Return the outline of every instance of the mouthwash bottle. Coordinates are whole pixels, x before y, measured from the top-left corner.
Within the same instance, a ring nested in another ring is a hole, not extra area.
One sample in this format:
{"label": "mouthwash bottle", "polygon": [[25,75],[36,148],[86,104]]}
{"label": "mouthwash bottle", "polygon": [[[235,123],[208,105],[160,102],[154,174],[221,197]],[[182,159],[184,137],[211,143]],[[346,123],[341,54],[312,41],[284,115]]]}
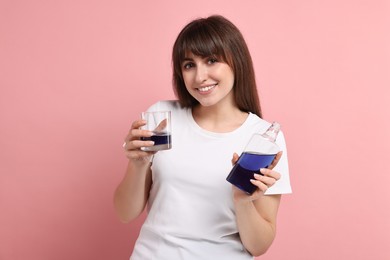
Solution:
{"label": "mouthwash bottle", "polygon": [[260,174],[260,168],[267,168],[272,162],[277,154],[280,150],[279,146],[275,142],[275,141],[280,130],[280,124],[274,121],[264,134],[254,134],[250,139],[235,165],[227,177],[226,180],[248,194],[251,194],[258,188],[250,182],[250,179],[254,179],[254,173]]}

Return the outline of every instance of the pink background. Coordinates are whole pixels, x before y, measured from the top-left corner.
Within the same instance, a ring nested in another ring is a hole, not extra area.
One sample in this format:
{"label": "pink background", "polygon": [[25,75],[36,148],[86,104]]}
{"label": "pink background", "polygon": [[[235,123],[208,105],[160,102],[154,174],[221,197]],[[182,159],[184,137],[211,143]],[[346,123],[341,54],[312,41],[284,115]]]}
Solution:
{"label": "pink background", "polygon": [[1,0],[0,6],[0,260],[129,259],[143,216],[130,225],[121,224],[114,215],[112,195],[125,170],[126,162],[121,145],[131,122],[152,103],[160,99],[172,99],[170,54],[173,42],[180,29],[193,18],[218,13],[226,16],[240,28],[246,39],[254,60],[265,119],[281,121],[288,142],[291,176],[294,194],[283,197],[278,220],[278,235],[271,249],[261,259],[319,260],[326,259],[382,260],[390,259],[390,124],[390,36],[390,3],[384,0],[317,1],[309,0],[283,1],[145,1],[99,0],[43,1]]}

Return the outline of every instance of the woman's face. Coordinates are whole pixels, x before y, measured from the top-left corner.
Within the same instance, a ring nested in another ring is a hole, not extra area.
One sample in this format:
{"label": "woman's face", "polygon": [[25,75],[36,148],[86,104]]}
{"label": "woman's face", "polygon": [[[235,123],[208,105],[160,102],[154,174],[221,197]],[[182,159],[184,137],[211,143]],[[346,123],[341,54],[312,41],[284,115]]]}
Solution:
{"label": "woman's face", "polygon": [[184,82],[188,92],[203,106],[211,106],[224,103],[228,103],[233,104],[233,92],[232,90],[234,82],[234,75],[232,70],[228,64],[213,57],[202,57],[189,53],[185,58],[181,65]]}

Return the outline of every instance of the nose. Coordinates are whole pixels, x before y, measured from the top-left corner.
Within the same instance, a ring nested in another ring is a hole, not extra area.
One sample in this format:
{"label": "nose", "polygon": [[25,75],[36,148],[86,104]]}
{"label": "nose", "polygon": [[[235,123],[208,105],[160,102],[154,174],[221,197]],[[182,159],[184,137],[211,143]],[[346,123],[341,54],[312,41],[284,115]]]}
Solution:
{"label": "nose", "polygon": [[208,67],[203,64],[198,64],[196,68],[196,82],[198,83],[202,83],[206,81],[208,76]]}

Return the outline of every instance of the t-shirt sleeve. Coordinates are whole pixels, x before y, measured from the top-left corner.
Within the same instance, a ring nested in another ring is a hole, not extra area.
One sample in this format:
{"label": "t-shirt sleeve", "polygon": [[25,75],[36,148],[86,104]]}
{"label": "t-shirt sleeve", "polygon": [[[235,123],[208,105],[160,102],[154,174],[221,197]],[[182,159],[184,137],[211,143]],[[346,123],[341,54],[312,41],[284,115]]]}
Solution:
{"label": "t-shirt sleeve", "polygon": [[162,100],[164,101],[159,101],[153,104],[147,108],[146,112],[164,111],[171,111],[176,108],[174,107],[177,106],[176,102],[172,100]]}
{"label": "t-shirt sleeve", "polygon": [[279,132],[278,136],[276,140],[276,143],[280,148],[283,153],[277,165],[273,169],[281,174],[281,178],[272,186],[265,192],[266,195],[277,194],[285,194],[292,193],[292,192],[289,175],[289,168],[288,163],[287,150],[284,136],[282,132]]}

